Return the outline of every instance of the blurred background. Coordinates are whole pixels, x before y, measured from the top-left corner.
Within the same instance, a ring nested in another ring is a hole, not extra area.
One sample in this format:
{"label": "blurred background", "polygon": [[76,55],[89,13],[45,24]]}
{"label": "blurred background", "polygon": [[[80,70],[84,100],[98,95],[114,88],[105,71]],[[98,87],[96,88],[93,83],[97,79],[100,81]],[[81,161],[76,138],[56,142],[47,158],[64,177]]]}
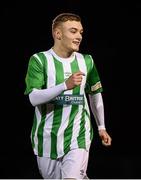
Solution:
{"label": "blurred background", "polygon": [[0,178],[11,179],[15,178],[20,179],[36,179],[41,178],[39,173],[34,155],[31,147],[30,138],[30,133],[33,121],[34,108],[29,103],[28,97],[24,96],[25,84],[25,78],[28,62],[31,55],[37,52],[48,50],[53,44],[53,40],[51,34],[51,29],[52,19],[61,12],[70,12],[75,13],[81,16],[84,29],[84,34],[82,43],[79,52],[91,54],[96,64],[104,89],[103,96],[105,107],[105,119],[107,130],[113,139],[111,147],[107,148],[102,145],[97,132],[95,121],[92,116],[92,122],[94,130],[94,139],[91,147],[88,171],[89,178],[104,179],[113,178],[111,179],[124,178],[141,178],[141,152],[140,141],[141,134],[140,99],[141,95],[140,82],[140,78],[141,42],[141,1],[122,1],[116,0],[112,1],[72,0],[49,0],[45,3],[41,2],[31,4],[19,1],[19,2],[4,3],[1,7],[1,71],[1,105],[0,148],[1,157],[0,158]]}

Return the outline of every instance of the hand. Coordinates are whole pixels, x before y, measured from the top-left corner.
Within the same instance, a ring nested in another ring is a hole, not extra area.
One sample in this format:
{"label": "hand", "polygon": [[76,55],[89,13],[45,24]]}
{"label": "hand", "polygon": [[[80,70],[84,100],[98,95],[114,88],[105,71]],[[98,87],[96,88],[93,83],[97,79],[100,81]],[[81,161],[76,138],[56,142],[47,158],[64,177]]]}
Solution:
{"label": "hand", "polygon": [[102,144],[105,146],[110,146],[111,144],[112,139],[111,138],[107,132],[105,131],[107,130],[99,130],[99,135],[102,141]]}
{"label": "hand", "polygon": [[66,81],[66,83],[65,81],[68,90],[73,89],[75,87],[80,85],[82,81],[83,76],[85,76],[85,74],[84,73],[79,71],[80,72],[77,72],[71,75]]}

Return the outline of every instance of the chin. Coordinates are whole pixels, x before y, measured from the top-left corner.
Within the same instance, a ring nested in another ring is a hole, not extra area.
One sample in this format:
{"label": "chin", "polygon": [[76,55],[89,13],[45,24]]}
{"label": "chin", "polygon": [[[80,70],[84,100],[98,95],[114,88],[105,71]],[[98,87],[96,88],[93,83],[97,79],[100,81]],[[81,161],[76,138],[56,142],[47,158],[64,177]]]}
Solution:
{"label": "chin", "polygon": [[79,51],[79,47],[78,46],[76,47],[77,46],[73,46],[69,48],[70,53],[71,52],[75,52]]}
{"label": "chin", "polygon": [[73,51],[79,51],[79,47],[75,48],[77,47],[73,48]]}

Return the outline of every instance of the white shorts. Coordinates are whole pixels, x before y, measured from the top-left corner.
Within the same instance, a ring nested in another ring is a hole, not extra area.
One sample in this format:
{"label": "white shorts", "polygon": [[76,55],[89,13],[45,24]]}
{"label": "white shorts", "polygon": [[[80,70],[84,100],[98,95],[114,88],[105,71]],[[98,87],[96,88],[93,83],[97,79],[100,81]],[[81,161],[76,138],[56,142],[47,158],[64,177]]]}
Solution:
{"label": "white shorts", "polygon": [[66,178],[83,179],[87,179],[86,171],[87,169],[88,162],[88,158],[89,152],[84,149],[76,149],[69,151],[67,154],[60,158],[56,160],[53,160],[47,157],[41,157],[37,156],[37,161],[40,173],[44,179],[62,179]]}

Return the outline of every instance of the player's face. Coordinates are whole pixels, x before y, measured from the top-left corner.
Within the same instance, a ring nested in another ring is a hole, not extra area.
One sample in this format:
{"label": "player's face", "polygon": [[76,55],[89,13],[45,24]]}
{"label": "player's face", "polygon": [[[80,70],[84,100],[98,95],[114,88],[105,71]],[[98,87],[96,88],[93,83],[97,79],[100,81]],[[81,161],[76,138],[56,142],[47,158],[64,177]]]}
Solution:
{"label": "player's face", "polygon": [[82,40],[82,38],[83,28],[81,23],[76,21],[67,21],[63,23],[62,24],[60,28],[60,44],[63,48],[64,49],[69,52],[71,52],[78,51],[79,49],[80,44]]}

